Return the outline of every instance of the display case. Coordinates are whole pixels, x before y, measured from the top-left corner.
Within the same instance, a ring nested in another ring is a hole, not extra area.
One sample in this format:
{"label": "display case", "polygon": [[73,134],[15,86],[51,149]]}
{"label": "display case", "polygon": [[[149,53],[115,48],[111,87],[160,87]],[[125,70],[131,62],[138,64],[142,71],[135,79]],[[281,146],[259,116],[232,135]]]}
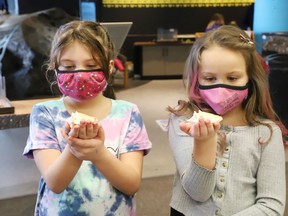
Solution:
{"label": "display case", "polygon": [[262,33],[262,55],[265,56],[269,55],[270,54],[276,54],[274,53],[281,54],[288,54],[288,32],[272,32],[270,33]]}
{"label": "display case", "polygon": [[135,55],[136,57],[135,68],[140,74],[142,78],[154,78],[159,77],[163,78],[174,77],[181,77],[183,73],[186,60],[189,54],[190,48],[191,50],[192,43],[166,42],[138,42],[134,44],[137,51]]}

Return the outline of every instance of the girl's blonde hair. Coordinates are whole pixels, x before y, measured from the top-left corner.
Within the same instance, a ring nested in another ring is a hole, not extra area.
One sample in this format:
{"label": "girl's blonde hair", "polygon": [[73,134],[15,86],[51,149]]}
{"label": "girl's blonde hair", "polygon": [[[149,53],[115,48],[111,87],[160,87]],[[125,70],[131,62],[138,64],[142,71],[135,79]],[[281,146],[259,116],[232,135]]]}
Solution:
{"label": "girl's blonde hair", "polygon": [[60,26],[56,33],[52,42],[49,59],[47,62],[47,70],[49,71],[57,69],[60,57],[63,50],[68,46],[75,41],[77,41],[84,45],[91,52],[94,59],[96,63],[100,65],[103,70],[105,76],[108,83],[107,87],[103,94],[111,98],[116,98],[111,85],[112,79],[111,73],[109,71],[109,66],[110,60],[114,60],[116,56],[116,52],[113,44],[110,40],[109,36],[105,28],[96,22],[88,21],[82,21],[76,20]]}
{"label": "girl's blonde hair", "polygon": [[[190,54],[187,59],[185,66],[183,78],[184,85],[189,99],[189,102],[183,105],[183,100],[181,103],[181,108],[187,110],[188,109],[192,110],[191,104],[194,104],[202,110],[215,113],[205,102],[201,97],[199,91],[198,74],[199,76],[199,67],[201,55],[203,51],[213,46],[218,46],[241,53],[244,58],[246,65],[246,69],[249,80],[249,94],[246,100],[242,104],[243,108],[245,111],[245,118],[250,126],[265,125],[270,129],[271,133],[269,140],[259,142],[264,143],[268,143],[272,134],[272,128],[270,124],[265,123],[260,119],[269,119],[275,122],[277,116],[272,106],[272,101],[270,96],[267,78],[267,74],[260,60],[261,57],[255,48],[255,44],[245,32],[236,26],[225,25],[214,30],[207,32],[203,36],[196,40],[192,47]],[[169,108],[169,110],[175,113],[181,113],[181,111]]]}

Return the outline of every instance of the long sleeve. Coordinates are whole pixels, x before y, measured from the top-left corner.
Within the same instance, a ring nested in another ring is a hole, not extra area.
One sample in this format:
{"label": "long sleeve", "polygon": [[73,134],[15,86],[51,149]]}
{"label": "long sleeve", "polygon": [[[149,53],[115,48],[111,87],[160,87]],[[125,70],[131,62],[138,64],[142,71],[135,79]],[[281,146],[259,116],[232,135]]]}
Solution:
{"label": "long sleeve", "polygon": [[260,144],[258,140],[267,141],[272,133],[266,125],[248,126],[237,126],[237,127],[222,125],[220,131],[225,134],[226,147],[223,154],[217,156],[216,167],[214,171],[207,170],[195,163],[192,156],[193,144],[193,139],[180,130],[179,125],[179,121],[185,121],[184,117],[172,115],[169,122],[169,134],[170,146],[175,162],[177,170],[173,187],[173,192],[170,206],[186,215],[190,216],[194,215],[221,216],[231,215],[236,216],[283,216],[285,207],[286,197],[285,160],[285,154],[281,131],[278,126],[271,121],[265,120],[265,123],[270,124],[273,130],[270,142],[266,144]]}
{"label": "long sleeve", "polygon": [[234,214],[234,216],[260,216],[264,215],[275,216],[280,216],[284,214],[285,207],[286,193],[285,163],[285,156],[284,149],[281,132],[278,127],[273,127],[273,134],[270,142],[266,145],[263,144],[260,161],[257,173],[257,192],[256,201],[254,205],[238,213]]}
{"label": "long sleeve", "polygon": [[179,125],[180,121],[184,121],[186,119],[183,117],[179,117],[172,114],[169,123],[169,135],[170,147],[172,151],[177,170],[180,176],[182,186],[186,192],[190,197],[196,201],[203,202],[208,200],[211,196],[215,187],[216,177],[215,170],[209,170],[199,166],[193,159],[192,155],[193,145],[193,138],[189,136],[180,130]]}

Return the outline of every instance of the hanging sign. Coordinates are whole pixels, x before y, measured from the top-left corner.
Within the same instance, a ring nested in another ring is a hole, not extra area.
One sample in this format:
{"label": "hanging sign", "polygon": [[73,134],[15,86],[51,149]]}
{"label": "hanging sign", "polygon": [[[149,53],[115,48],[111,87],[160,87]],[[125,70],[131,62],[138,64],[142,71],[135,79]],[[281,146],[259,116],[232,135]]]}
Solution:
{"label": "hanging sign", "polygon": [[253,4],[255,0],[103,0],[103,3],[104,7],[123,8],[149,8],[154,7],[152,8],[160,7],[164,8],[165,7],[223,7],[248,6]]}

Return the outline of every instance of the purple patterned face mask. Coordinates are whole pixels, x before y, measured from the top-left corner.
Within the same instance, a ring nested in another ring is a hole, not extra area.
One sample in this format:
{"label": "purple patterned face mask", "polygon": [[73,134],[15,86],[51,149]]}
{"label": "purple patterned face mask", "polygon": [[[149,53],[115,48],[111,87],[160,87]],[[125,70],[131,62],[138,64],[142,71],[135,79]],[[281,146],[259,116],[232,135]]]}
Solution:
{"label": "purple patterned face mask", "polygon": [[85,70],[65,71],[61,71],[57,70],[57,80],[60,91],[65,95],[75,99],[78,100],[85,100],[94,98],[105,89],[107,83],[106,80],[105,76],[102,70],[103,69],[98,69],[94,70]]}
{"label": "purple patterned face mask", "polygon": [[234,86],[222,84],[218,84],[216,85],[209,85],[207,86],[199,85],[199,91],[201,96],[204,100],[217,114],[222,115],[228,112],[239,105],[247,98],[248,94],[248,83],[244,86]]}

